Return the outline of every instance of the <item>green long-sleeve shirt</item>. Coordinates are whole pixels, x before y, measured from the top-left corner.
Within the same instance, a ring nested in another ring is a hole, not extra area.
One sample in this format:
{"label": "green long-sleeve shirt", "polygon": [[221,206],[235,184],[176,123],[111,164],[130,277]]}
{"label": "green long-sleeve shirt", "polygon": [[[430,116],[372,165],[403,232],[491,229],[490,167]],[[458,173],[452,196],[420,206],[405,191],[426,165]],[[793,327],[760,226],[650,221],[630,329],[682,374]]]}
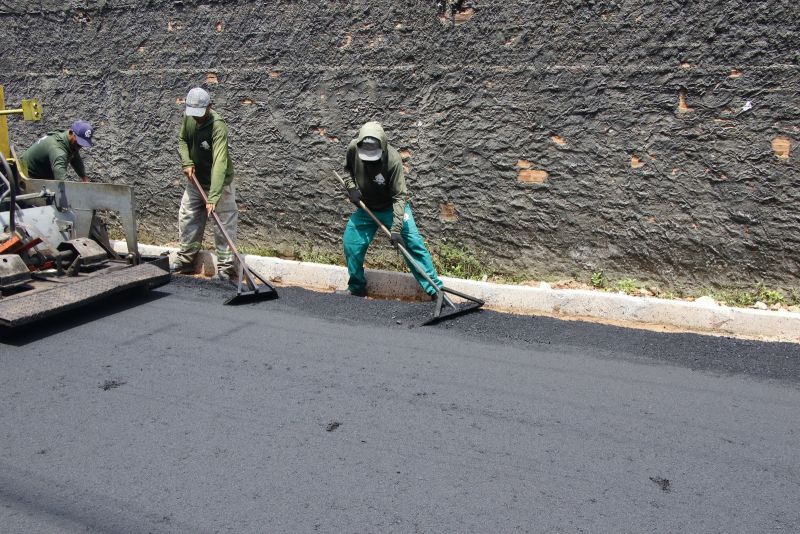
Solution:
{"label": "green long-sleeve shirt", "polygon": [[[381,211],[391,208],[393,212],[392,232],[398,232],[402,230],[404,213],[407,200],[407,195],[402,160],[397,150],[389,145],[384,130],[378,122],[369,122],[362,126],[357,137],[349,143],[344,166],[349,175],[345,181],[348,189],[358,187],[362,195],[362,201],[370,210]],[[357,151],[357,144],[366,137],[374,137],[380,140],[383,154],[381,159],[373,162],[360,160]]]}
{"label": "green long-sleeve shirt", "polygon": [[29,177],[37,179],[62,180],[67,180],[67,165],[71,166],[80,178],[86,177],[86,170],[78,149],[73,148],[69,142],[68,131],[50,132],[32,145],[22,154],[21,159],[25,162]]}
{"label": "green long-sleeve shirt", "polygon": [[223,187],[232,183],[234,175],[233,166],[229,156],[228,137],[228,129],[224,120],[217,112],[212,110],[208,119],[203,125],[199,127],[194,117],[184,115],[179,136],[179,152],[183,168],[194,166],[196,176],[202,187],[207,190],[209,203],[214,204],[219,200]]}

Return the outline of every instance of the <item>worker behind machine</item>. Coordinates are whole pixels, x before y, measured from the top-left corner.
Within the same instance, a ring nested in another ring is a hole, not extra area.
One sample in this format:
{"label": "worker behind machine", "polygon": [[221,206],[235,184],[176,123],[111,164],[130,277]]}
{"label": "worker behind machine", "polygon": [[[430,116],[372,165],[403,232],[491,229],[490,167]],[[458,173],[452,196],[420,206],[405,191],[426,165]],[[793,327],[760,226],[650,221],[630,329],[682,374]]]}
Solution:
{"label": "worker behind machine", "polygon": [[41,138],[24,152],[21,157],[27,168],[28,177],[34,179],[67,180],[67,166],[71,166],[81,181],[85,182],[89,181],[80,152],[81,148],[88,148],[92,146],[93,130],[92,126],[88,121],[76,120],[69,130],[52,132]]}

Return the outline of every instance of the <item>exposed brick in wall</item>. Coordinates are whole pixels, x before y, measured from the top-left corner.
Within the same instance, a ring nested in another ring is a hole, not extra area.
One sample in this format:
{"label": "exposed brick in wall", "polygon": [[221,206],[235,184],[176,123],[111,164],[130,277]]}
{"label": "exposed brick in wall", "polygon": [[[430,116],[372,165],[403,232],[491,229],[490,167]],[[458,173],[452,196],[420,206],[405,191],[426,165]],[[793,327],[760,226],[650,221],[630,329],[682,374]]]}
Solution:
{"label": "exposed brick in wall", "polygon": [[12,137],[20,147],[80,116],[96,122],[97,145],[88,158],[92,176],[136,185],[142,224],[150,232],[174,240],[177,208],[182,188],[175,146],[182,101],[189,88],[203,83],[230,124],[241,207],[241,240],[272,245],[309,242],[336,250],[348,208],[329,178],[332,169],[339,169],[346,145],[363,121],[380,120],[402,155],[418,224],[431,242],[442,238],[468,246],[499,269],[579,276],[601,267],[609,274],[678,283],[735,285],[759,282],[797,288],[800,269],[800,177],[796,147],[800,132],[799,3],[792,1],[747,2],[609,1],[472,1],[453,24],[437,18],[434,0],[220,2],[8,1],[0,2],[0,78],[10,102],[34,95],[43,101],[46,118],[41,124],[11,123]]}

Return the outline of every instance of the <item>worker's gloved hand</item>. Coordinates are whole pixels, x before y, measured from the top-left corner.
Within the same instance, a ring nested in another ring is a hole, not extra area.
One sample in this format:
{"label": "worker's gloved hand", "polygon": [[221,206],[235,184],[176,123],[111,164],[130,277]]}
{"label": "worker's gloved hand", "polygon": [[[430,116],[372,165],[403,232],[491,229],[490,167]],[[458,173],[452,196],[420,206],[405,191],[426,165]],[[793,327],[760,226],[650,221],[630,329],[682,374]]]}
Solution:
{"label": "worker's gloved hand", "polygon": [[348,193],[350,201],[355,205],[358,206],[360,201],[361,201],[362,196],[360,191],[356,186],[355,188],[349,189],[348,188]]}
{"label": "worker's gloved hand", "polygon": [[404,243],[401,234],[398,232],[391,232],[391,240],[392,244],[396,249],[398,245],[404,245]]}

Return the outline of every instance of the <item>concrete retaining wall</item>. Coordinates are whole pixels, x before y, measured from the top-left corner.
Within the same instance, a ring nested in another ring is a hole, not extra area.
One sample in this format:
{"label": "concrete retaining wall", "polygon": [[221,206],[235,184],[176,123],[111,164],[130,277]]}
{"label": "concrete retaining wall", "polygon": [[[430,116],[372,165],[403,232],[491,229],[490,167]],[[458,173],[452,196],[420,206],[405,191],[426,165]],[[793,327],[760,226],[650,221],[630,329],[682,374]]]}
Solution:
{"label": "concrete retaining wall", "polygon": [[405,160],[417,222],[434,247],[442,240],[470,249],[494,269],[587,278],[592,271],[672,284],[797,287],[800,270],[800,181],[796,144],[800,132],[799,3],[789,0],[764,2],[560,1],[472,1],[454,26],[437,18],[434,0],[274,1],[11,1],[0,6],[0,76],[10,103],[32,95],[43,100],[46,120],[39,124],[12,123],[12,138],[22,147],[79,116],[96,122],[97,144],[87,158],[92,177],[137,185],[143,234],[154,240],[175,240],[177,208],[182,188],[175,144],[184,95],[194,85],[206,85],[230,126],[241,205],[240,240],[284,251],[312,242],[318,249],[337,250],[348,207],[339,196],[329,173],[340,166],[346,144],[365,120],[380,119]]}

